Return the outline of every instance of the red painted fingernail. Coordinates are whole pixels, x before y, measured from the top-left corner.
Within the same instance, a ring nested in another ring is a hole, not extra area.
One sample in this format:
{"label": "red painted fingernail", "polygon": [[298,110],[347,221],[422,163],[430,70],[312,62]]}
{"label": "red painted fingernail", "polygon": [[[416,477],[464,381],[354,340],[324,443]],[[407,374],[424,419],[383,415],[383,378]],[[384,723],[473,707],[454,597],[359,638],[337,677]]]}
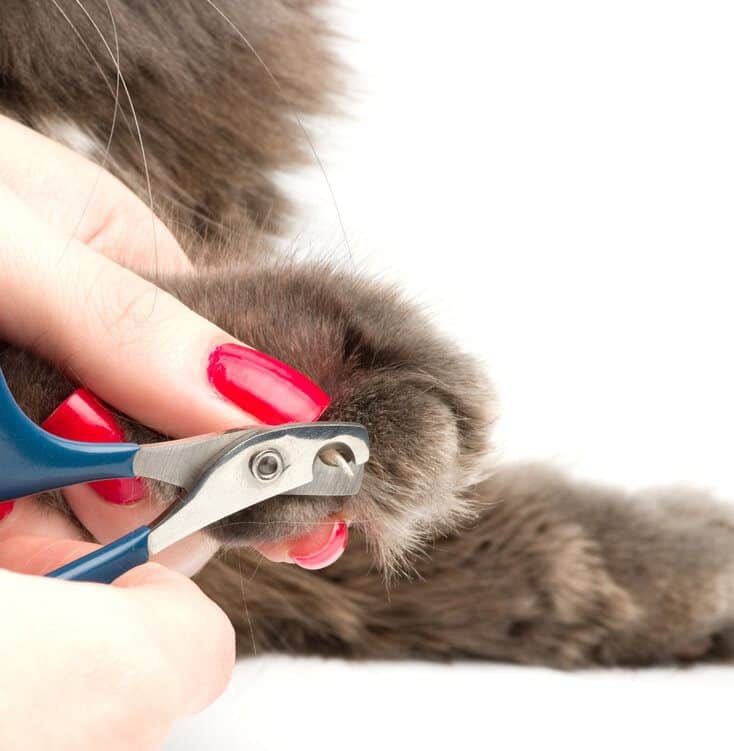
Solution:
{"label": "red painted fingernail", "polygon": [[[113,415],[86,389],[78,389],[62,403],[42,424],[43,429],[57,436],[74,440],[90,442],[121,442],[125,440],[123,431]],[[123,505],[134,503],[147,495],[147,490],[144,480],[140,478],[126,478],[93,482],[89,484],[102,498],[111,503]]]}
{"label": "red painted fingernail", "polygon": [[241,345],[229,343],[218,347],[210,354],[207,371],[210,383],[223,396],[265,424],[275,425],[290,422],[309,422],[318,419],[329,404],[329,397],[315,384],[305,376],[282,362],[261,352]]}
{"label": "red painted fingernail", "polygon": [[8,501],[0,502],[0,522],[11,513],[15,505],[15,501]]}
{"label": "red painted fingernail", "polygon": [[306,537],[300,544],[296,544],[289,552],[291,560],[303,569],[316,570],[329,566],[339,558],[345,550],[349,537],[348,524],[343,520],[338,520],[331,528],[326,539],[322,540],[314,547],[315,539]]}

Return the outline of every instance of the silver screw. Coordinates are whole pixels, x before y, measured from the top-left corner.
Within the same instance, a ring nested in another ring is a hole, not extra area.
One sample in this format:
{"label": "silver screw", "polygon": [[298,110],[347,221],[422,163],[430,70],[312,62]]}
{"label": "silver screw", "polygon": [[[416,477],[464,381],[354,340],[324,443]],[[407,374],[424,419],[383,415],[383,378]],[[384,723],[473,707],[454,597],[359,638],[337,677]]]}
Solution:
{"label": "silver screw", "polygon": [[281,455],[275,449],[269,449],[260,452],[254,456],[251,462],[251,470],[254,476],[259,480],[263,482],[268,482],[274,480],[282,474],[284,467]]}

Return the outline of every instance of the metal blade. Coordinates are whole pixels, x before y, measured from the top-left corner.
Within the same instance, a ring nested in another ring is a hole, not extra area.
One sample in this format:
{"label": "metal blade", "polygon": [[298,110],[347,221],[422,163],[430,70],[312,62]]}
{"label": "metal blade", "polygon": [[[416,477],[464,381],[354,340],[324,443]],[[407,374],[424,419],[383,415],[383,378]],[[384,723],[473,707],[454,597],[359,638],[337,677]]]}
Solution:
{"label": "metal blade", "polygon": [[331,466],[322,462],[318,457],[313,468],[313,481],[288,491],[288,495],[310,495],[347,496],[356,494],[361,487],[364,471],[364,465],[357,465],[351,462],[349,464],[351,475],[347,474],[342,466]]}
{"label": "metal blade", "polygon": [[261,432],[260,428],[235,430],[152,444],[146,444],[141,446],[133,461],[133,469],[137,476],[160,480],[188,490],[192,489],[208,466],[227,450],[241,442],[251,435]]}
{"label": "metal blade", "polygon": [[[352,495],[360,489],[363,467],[369,457],[367,431],[360,425],[345,423],[289,424],[278,428],[251,430],[207,467],[189,494],[175,503],[150,526],[149,551],[153,554],[225,517],[275,496],[298,494],[331,495]],[[342,468],[324,463],[319,454],[327,448],[337,450],[349,460],[353,476],[349,477]],[[269,471],[258,472],[257,468],[262,457],[278,459],[261,466]],[[271,467],[277,468],[269,475]]]}

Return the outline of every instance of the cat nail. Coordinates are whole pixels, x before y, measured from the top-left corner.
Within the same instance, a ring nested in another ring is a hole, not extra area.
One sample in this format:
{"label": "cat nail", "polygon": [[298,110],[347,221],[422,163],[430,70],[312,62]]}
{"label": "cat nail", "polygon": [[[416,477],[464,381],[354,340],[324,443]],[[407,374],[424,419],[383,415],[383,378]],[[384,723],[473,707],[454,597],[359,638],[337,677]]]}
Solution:
{"label": "cat nail", "polygon": [[217,392],[263,423],[274,425],[291,422],[309,422],[318,419],[328,406],[329,398],[320,388],[304,375],[284,363],[261,352],[238,344],[228,343],[218,347],[210,354],[207,370],[208,379]]}
{"label": "cat nail", "polygon": [[[113,415],[87,389],[79,389],[70,396],[42,423],[42,427],[49,432],[60,437],[87,442],[102,443],[123,442],[125,438],[122,429]],[[140,500],[147,495],[147,486],[142,478],[126,478],[92,482],[88,484],[104,499],[112,504],[127,505]]]}
{"label": "cat nail", "polygon": [[0,521],[6,518],[12,511],[15,505],[15,501],[12,500],[0,502]]}

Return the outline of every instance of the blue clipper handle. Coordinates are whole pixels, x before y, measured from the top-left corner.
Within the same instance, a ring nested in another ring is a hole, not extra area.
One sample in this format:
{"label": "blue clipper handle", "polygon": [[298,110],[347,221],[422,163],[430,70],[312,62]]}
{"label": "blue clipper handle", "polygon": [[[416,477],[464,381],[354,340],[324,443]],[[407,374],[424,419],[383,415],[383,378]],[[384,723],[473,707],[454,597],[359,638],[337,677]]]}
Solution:
{"label": "blue clipper handle", "polygon": [[127,477],[134,477],[133,460],[139,448],[138,444],[122,443],[89,443],[73,441],[57,437],[43,430],[26,416],[15,402],[0,368],[0,500],[9,500],[34,493],[89,481]]}
{"label": "blue clipper handle", "polygon": [[48,577],[58,578],[68,580],[92,582],[109,584],[129,570],[148,561],[149,556],[148,539],[151,529],[145,525],[137,529],[102,548],[76,560],[47,574]]}

